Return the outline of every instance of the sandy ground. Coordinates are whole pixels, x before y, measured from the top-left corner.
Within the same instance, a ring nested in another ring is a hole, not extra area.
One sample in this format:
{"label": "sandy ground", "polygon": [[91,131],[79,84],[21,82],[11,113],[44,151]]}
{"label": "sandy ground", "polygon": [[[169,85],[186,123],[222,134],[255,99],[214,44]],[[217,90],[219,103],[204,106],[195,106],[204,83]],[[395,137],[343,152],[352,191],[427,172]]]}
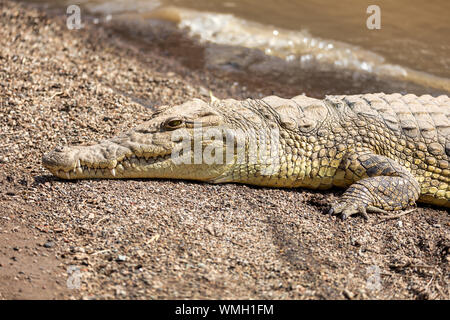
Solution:
{"label": "sandy ground", "polygon": [[157,105],[180,103],[192,97],[206,97],[210,89],[219,97],[242,98],[272,93],[288,96],[293,89],[253,84],[235,84],[236,80],[207,70],[187,68],[157,46],[135,47],[100,26],[90,26],[78,31],[68,31],[62,18],[52,17],[26,6],[0,0],[0,299],[113,299],[249,298],[264,299],[450,299],[450,214],[444,209],[421,206],[415,212],[401,218],[385,221],[375,215],[367,222],[357,217],[344,222],[323,214],[324,207],[342,193],[257,188],[243,185],[213,185],[180,181],[116,180],[65,182],[52,177],[41,165],[41,155],[58,145],[82,143],[109,137],[146,119]]}

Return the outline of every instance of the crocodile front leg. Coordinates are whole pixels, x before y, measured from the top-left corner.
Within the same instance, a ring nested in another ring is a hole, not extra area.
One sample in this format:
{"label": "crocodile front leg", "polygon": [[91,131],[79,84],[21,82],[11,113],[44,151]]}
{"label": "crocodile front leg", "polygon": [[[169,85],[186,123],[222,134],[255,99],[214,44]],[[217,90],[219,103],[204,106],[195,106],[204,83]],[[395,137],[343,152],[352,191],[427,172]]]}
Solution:
{"label": "crocodile front leg", "polygon": [[342,162],[340,168],[346,172],[346,176],[350,176],[354,177],[356,181],[345,191],[340,200],[332,205],[329,211],[330,214],[341,215],[342,219],[355,214],[362,214],[367,220],[367,212],[381,212],[406,209],[409,206],[414,205],[420,194],[420,189],[419,184],[412,174],[399,164],[393,160],[384,156],[374,154],[369,151],[365,152],[349,154]]}

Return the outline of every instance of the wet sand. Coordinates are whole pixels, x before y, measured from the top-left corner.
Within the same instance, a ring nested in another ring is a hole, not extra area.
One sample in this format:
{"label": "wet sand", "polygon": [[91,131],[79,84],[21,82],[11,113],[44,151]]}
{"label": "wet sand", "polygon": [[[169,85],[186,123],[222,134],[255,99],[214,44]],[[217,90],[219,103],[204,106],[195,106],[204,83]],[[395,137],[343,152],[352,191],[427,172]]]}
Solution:
{"label": "wet sand", "polygon": [[[51,176],[41,165],[42,154],[60,144],[78,144],[110,137],[145,120],[155,107],[166,104],[176,104],[195,97],[206,99],[210,89],[219,97],[245,98],[271,94],[289,96],[300,93],[287,86],[275,86],[256,79],[237,78],[204,69],[189,69],[161,47],[148,44],[136,47],[110,30],[90,25],[79,31],[68,30],[63,19],[8,1],[0,2],[0,299],[38,298],[53,299],[179,299],[188,298],[229,299],[449,299],[450,219],[447,210],[422,205],[414,212],[401,218],[385,221],[375,215],[367,222],[357,217],[344,222],[322,214],[323,209],[343,191],[318,192],[261,188],[239,185],[213,185],[181,181],[141,180],[61,181]],[[66,284],[77,284],[67,271],[75,270],[80,277],[80,288],[70,289]]]}

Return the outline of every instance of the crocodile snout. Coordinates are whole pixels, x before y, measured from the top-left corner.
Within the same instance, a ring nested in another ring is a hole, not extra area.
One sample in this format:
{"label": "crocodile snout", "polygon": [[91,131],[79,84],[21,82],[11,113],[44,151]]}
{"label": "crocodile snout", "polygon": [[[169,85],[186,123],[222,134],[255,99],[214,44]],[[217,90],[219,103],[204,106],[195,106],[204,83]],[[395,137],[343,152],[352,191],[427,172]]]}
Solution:
{"label": "crocodile snout", "polygon": [[59,146],[47,154],[43,155],[42,162],[44,166],[51,171],[54,170],[62,170],[66,169],[67,170],[72,169],[75,167],[77,159],[77,154],[79,153],[79,149],[74,147],[63,146]]}

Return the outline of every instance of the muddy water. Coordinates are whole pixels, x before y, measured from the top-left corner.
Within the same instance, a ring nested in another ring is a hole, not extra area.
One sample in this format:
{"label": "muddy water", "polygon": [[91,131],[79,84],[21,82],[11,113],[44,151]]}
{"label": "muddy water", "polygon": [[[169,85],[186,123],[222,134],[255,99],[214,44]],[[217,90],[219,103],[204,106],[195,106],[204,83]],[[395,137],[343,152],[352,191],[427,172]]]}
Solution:
{"label": "muddy water", "polygon": [[[450,78],[450,1],[446,0],[425,1],[421,0],[383,0],[379,1],[367,0],[276,0],[245,0],[233,1],[211,0],[164,0],[165,3],[202,11],[229,13],[244,19],[289,30],[298,31],[302,30],[307,31],[314,37],[340,41],[357,46],[385,57],[388,62],[445,77]],[[366,21],[370,15],[366,11],[370,4],[376,4],[380,7],[381,15],[381,30],[369,30],[366,25]]]}
{"label": "muddy water", "polygon": [[[207,66],[243,72],[250,75],[261,75],[292,84],[309,82],[316,86],[322,86],[326,92],[381,91],[399,91],[443,93],[450,92],[450,0],[423,1],[419,0],[376,0],[381,12],[380,29],[368,30],[366,22],[370,15],[366,10],[375,1],[357,0],[238,0],[134,0],[130,1],[110,0],[86,0],[79,2],[84,10],[99,17],[99,21],[125,21],[145,25],[150,20],[161,19],[173,22],[179,30],[185,30],[189,36],[199,41],[206,49],[202,58]],[[62,6],[73,3],[70,1],[53,1],[42,1]],[[146,33],[141,31],[140,36],[146,38]],[[131,27],[128,31],[132,33],[136,27]]]}

